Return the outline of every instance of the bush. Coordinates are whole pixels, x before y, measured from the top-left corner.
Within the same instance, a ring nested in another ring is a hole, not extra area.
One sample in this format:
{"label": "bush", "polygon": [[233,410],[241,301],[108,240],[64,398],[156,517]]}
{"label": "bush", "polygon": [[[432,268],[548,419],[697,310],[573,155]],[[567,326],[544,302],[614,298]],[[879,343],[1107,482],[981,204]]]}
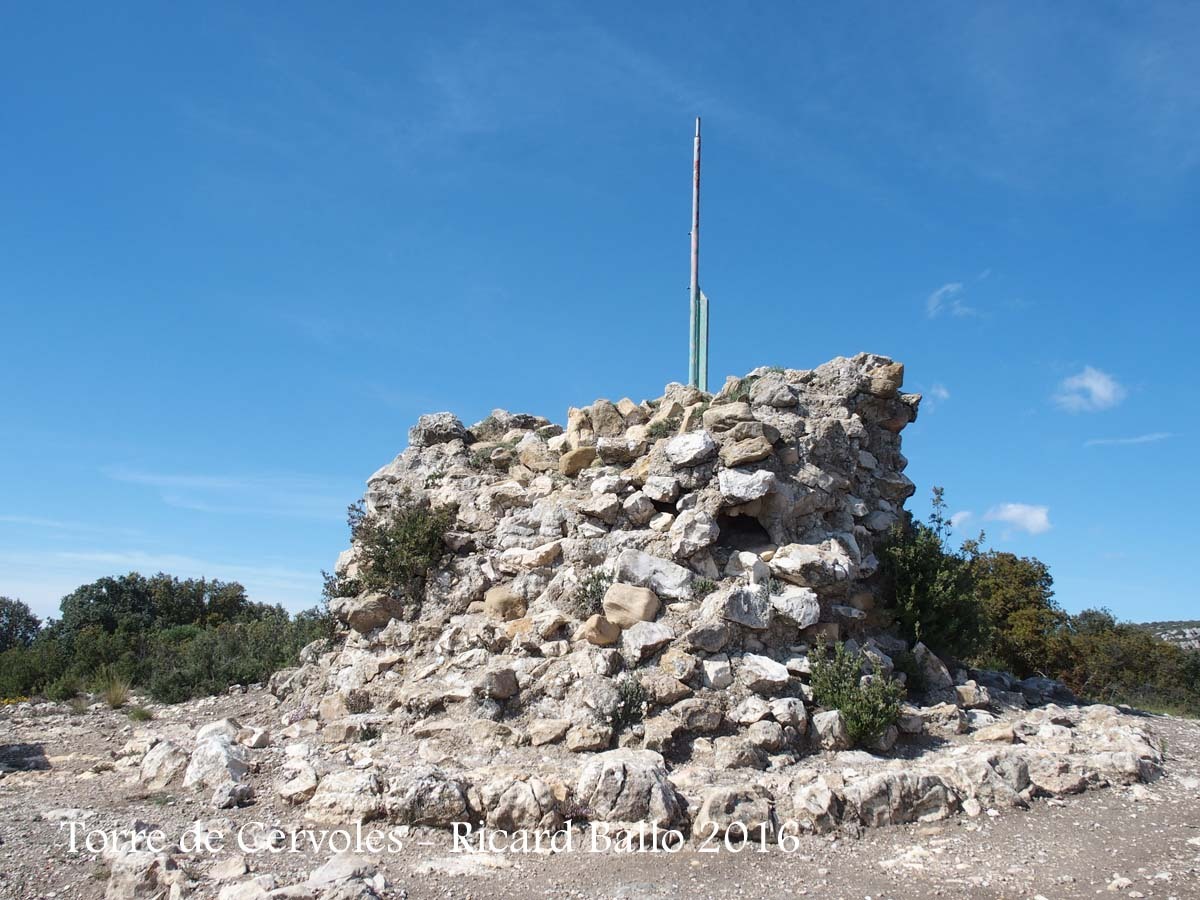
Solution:
{"label": "bush", "polygon": [[78,696],[81,690],[81,686],[78,678],[71,675],[63,675],[48,684],[45,689],[46,698],[51,701],[58,702],[66,702]]}
{"label": "bush", "polygon": [[880,674],[862,678],[862,656],[847,650],[845,644],[839,642],[834,646],[832,656],[824,646],[818,647],[811,656],[811,683],[815,700],[823,707],[841,711],[851,741],[857,746],[870,746],[898,719],[903,687],[897,682]]}
{"label": "bush", "polygon": [[325,597],[352,596],[363,591],[377,591],[406,602],[414,614],[418,611],[429,572],[448,552],[444,542],[445,533],[453,526],[453,516],[447,510],[433,510],[427,502],[405,499],[400,507],[383,516],[368,515],[361,501],[348,507],[348,522],[353,543],[359,551],[359,578],[351,579],[326,575]]}
{"label": "bush", "polygon": [[584,620],[595,614],[603,612],[602,602],[604,597],[614,580],[612,575],[600,569],[592,569],[580,578],[572,594],[572,607],[570,611],[579,619]]}
{"label": "bush", "polygon": [[138,722],[145,722],[154,719],[154,713],[147,708],[140,706],[133,706],[126,711],[126,715],[133,721]]}
{"label": "bush", "polygon": [[619,703],[613,714],[611,723],[615,732],[619,733],[626,728],[643,720],[648,704],[648,698],[646,692],[639,679],[633,675],[628,675],[618,682]]}
{"label": "bush", "polygon": [[978,542],[968,542],[961,551],[951,551],[947,545],[950,530],[941,488],[934,488],[930,524],[915,522],[894,526],[879,554],[886,598],[894,609],[897,623],[903,636],[912,642],[922,641],[940,655],[962,658],[970,658],[983,646],[987,633],[986,614],[976,594],[970,558],[977,552]]}
{"label": "bush", "polygon": [[717,583],[709,579],[701,577],[693,580],[691,587],[691,595],[694,600],[700,600],[712,593],[718,589]]}

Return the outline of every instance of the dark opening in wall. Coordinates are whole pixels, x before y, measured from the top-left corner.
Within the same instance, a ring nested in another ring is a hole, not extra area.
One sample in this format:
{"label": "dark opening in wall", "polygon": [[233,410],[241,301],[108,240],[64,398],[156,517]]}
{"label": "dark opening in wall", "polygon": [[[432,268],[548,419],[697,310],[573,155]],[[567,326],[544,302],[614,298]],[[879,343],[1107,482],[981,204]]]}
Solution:
{"label": "dark opening in wall", "polygon": [[765,528],[754,517],[745,515],[733,516],[721,513],[717,520],[719,530],[718,545],[735,550],[744,550],[761,552],[774,544]]}

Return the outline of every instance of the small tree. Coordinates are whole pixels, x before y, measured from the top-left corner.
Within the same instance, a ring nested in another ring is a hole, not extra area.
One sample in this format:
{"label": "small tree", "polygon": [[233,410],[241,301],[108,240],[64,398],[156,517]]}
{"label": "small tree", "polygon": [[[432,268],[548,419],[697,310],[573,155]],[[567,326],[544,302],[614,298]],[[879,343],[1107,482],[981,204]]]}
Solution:
{"label": "small tree", "polygon": [[983,538],[965,543],[958,552],[948,547],[951,528],[941,487],[934,487],[932,502],[933,508],[927,524],[916,521],[894,526],[880,554],[885,590],[890,596],[901,631],[910,641],[922,641],[941,654],[969,658],[982,647],[986,634],[986,618],[976,593],[971,563]]}
{"label": "small tree", "polygon": [[41,622],[32,612],[28,605],[18,600],[6,597],[0,597],[0,653],[15,647],[28,647],[33,641],[41,626]]}

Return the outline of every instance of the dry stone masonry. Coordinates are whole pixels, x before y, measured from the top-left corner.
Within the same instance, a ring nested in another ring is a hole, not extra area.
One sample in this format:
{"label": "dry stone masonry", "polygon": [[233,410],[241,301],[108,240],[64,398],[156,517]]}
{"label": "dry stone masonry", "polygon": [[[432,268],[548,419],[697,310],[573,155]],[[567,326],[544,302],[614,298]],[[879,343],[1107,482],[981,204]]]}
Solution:
{"label": "dry stone masonry", "polygon": [[[1162,774],[1165,757],[1146,719],[1106,706],[1082,706],[1056,681],[949,667],[927,648],[897,639],[879,599],[877,549],[915,488],[906,475],[899,432],[916,417],[920,397],[902,392],[903,366],[884,357],[862,354],[807,370],[759,369],[710,395],[675,383],[652,402],[602,400],[568,411],[565,428],[540,417],[497,410],[469,428],[448,412],[420,417],[404,452],[369,478],[364,511],[377,522],[421,504],[445,522],[445,554],[425,579],[420,594],[361,591],[332,601],[346,640],[303,649],[299,665],[246,692],[237,719],[202,714],[219,697],[161,711],[103,764],[140,792],[186,797],[194,815],[277,821],[261,850],[311,828],[367,823],[385,828],[450,830],[459,822],[510,832],[544,833],[589,822],[615,833],[672,828],[696,844],[745,834],[785,850],[799,835],[1005,812],[1094,788],[1150,781]],[[385,878],[364,857],[337,855],[311,871],[295,872],[297,857],[276,873],[249,852],[212,866],[206,877],[186,854],[136,851],[108,854],[108,898],[210,896],[199,880],[216,880],[221,900],[267,897],[361,900],[389,896]],[[810,683],[814,648],[841,640],[862,660],[862,677],[903,677],[896,664],[921,675],[897,721],[868,748],[854,748],[843,713],[817,706]],[[25,703],[0,713],[7,727],[36,727],[54,712]],[[364,547],[351,545],[335,563],[342,586],[364,575]],[[15,759],[19,743],[0,762],[0,774],[39,769],[38,759]]]}

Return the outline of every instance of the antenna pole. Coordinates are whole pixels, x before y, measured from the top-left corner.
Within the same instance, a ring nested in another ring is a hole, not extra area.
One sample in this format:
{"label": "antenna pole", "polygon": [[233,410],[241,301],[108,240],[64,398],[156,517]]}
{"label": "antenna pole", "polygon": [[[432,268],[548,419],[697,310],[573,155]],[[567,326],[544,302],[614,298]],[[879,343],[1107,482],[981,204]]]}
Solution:
{"label": "antenna pole", "polygon": [[707,390],[707,324],[702,305],[698,274],[699,258],[700,176],[701,152],[701,120],[697,116],[695,129],[694,150],[690,271],[690,329],[689,384],[702,390]]}

